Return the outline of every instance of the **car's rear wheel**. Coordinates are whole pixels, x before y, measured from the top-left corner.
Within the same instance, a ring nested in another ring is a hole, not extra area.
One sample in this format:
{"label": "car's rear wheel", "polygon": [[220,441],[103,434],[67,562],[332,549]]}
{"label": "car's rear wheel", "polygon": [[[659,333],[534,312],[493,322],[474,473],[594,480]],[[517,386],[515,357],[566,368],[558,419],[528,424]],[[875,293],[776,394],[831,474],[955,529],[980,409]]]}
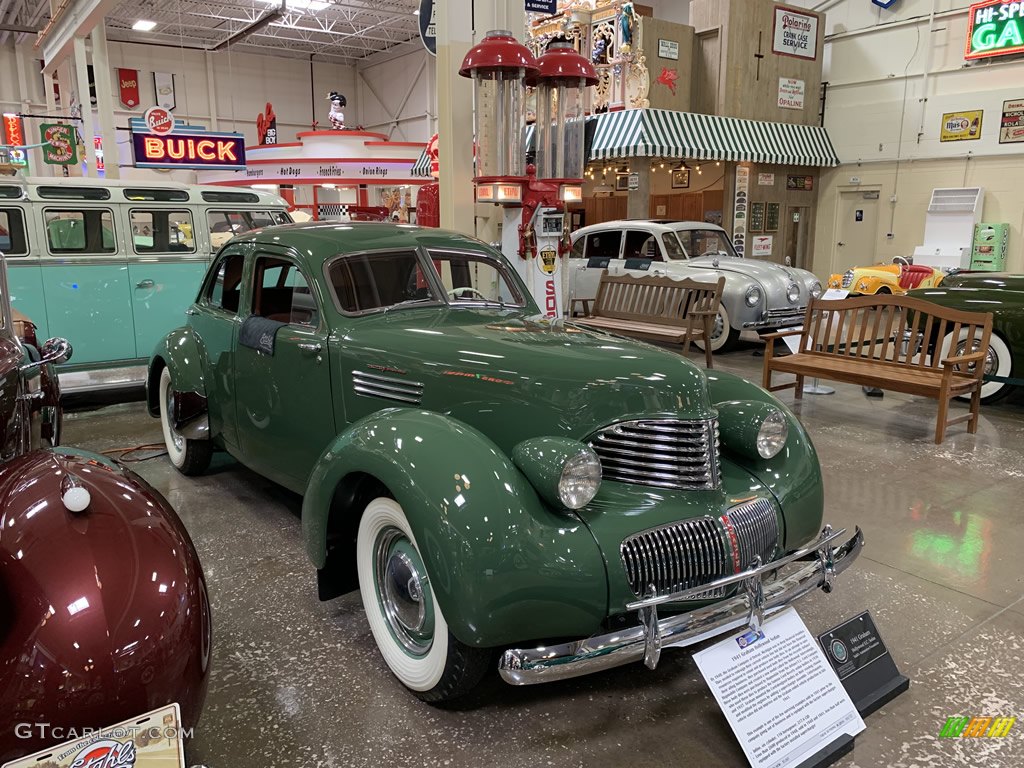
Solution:
{"label": "car's rear wheel", "polygon": [[176,430],[173,424],[172,412],[174,392],[169,368],[164,367],[160,376],[159,395],[160,417],[164,439],[170,461],[179,471],[186,475],[197,475],[202,473],[208,468],[212,455],[212,444],[207,440],[196,440],[187,438]]}
{"label": "car's rear wheel", "polygon": [[[984,374],[1005,377],[1011,376],[1012,362],[1010,350],[1005,341],[997,334],[992,333],[988,352],[984,364]],[[957,354],[967,354],[976,350],[979,345],[977,340],[972,341],[972,350],[967,350],[967,330],[963,329],[954,345],[953,333],[946,334],[941,346],[941,359]],[[1013,385],[999,381],[990,381],[983,383],[981,390],[981,402],[986,403],[995,402],[1009,393]],[[957,399],[969,400],[971,396],[964,396]],[[968,369],[974,371],[973,363]]]}
{"label": "car's rear wheel", "polygon": [[399,681],[423,701],[439,703],[461,696],[475,686],[485,673],[490,657],[489,651],[465,646],[451,634],[432,587],[417,544],[401,506],[392,498],[378,497],[367,505],[361,518],[357,538],[357,567],[361,596],[373,637],[386,664]]}
{"label": "car's rear wheel", "polygon": [[[711,336],[711,349],[713,353],[730,351],[737,345],[741,332],[731,326],[729,314],[724,305],[720,305],[718,313],[713,322]],[[704,347],[703,341],[695,341],[694,345],[703,351]]]}

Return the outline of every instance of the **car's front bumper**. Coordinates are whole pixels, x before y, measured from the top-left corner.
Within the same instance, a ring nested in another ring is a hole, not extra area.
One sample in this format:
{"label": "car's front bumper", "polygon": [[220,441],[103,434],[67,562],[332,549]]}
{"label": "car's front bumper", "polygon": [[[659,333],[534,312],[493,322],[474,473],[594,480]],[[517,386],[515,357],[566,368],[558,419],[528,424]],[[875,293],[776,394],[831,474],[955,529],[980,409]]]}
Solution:
{"label": "car's front bumper", "polygon": [[742,322],[742,327],[746,330],[760,330],[765,329],[770,330],[803,324],[806,313],[806,305],[793,307],[776,309],[772,309],[762,314],[761,319]]}
{"label": "car's front bumper", "polygon": [[[762,566],[757,565],[735,575],[679,593],[642,599],[628,605],[627,609],[639,611],[640,625],[628,629],[561,644],[505,651],[499,665],[501,677],[510,684],[527,685],[580,676],[641,660],[651,669],[656,667],[662,647],[691,645],[746,625],[757,629],[764,616],[787,607],[817,588],[830,593],[835,575],[845,570],[861,552],[864,536],[858,527],[852,537],[844,541],[845,529],[834,533],[827,526],[817,540],[785,557]],[[734,597],[684,613],[659,620],[656,613],[659,605],[697,597],[703,592],[739,584],[741,592]],[[767,583],[765,577],[774,574],[783,566],[800,560],[811,560],[807,564],[790,574]]]}

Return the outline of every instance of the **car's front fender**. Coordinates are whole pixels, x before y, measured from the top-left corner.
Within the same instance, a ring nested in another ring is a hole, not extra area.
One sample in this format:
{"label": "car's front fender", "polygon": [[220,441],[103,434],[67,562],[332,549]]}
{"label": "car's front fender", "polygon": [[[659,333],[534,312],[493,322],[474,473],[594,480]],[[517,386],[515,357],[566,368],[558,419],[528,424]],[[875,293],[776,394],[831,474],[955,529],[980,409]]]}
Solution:
{"label": "car's front fender", "polygon": [[[328,536],[340,529],[354,533],[366,499],[344,491],[347,484],[372,478],[401,504],[416,539],[438,601],[453,634],[466,645],[493,647],[527,638],[584,636],[597,630],[607,611],[607,574],[601,552],[586,526],[574,514],[549,509],[510,459],[482,433],[444,414],[412,409],[387,409],[373,414],[349,427],[327,448],[313,470],[303,502],[302,521],[307,553],[319,570],[328,564]],[[331,551],[330,557],[354,558],[353,535],[346,537],[345,552]]]}
{"label": "car's front fender", "polygon": [[150,359],[146,383],[147,397],[147,404],[150,415],[159,417],[159,382],[163,367],[170,367],[174,390],[180,394],[194,393],[205,404],[206,394],[206,385],[202,361],[201,348],[202,342],[191,327],[183,326],[172,331],[158,343]]}
{"label": "car's front fender", "polygon": [[[724,443],[723,448],[730,458],[762,482],[777,498],[783,511],[785,523],[785,550],[794,550],[819,534],[823,520],[824,504],[823,482],[818,457],[807,431],[793,413],[773,395],[760,387],[737,376],[715,370],[707,372],[709,395],[715,406],[732,401],[751,401],[764,402],[775,406],[786,416],[789,430],[785,448],[772,459],[754,459]],[[727,418],[722,412],[719,418]]]}

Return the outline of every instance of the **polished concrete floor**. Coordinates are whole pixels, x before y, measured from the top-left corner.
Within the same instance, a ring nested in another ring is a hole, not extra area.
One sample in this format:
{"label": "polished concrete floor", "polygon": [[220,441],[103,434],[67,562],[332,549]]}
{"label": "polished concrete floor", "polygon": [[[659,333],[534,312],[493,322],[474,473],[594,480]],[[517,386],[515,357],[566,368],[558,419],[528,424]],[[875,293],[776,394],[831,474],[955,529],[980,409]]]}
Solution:
{"label": "polished concrete floor", "polygon": [[[300,499],[221,456],[207,475],[193,480],[177,474],[163,457],[133,465],[174,504],[194,539],[208,578],[214,617],[214,664],[205,713],[188,751],[189,763],[218,768],[339,768],[343,766],[660,766],[743,766],[744,756],[686,650],[668,650],[656,672],[636,665],[577,680],[527,688],[506,687],[495,674],[471,698],[448,710],[424,705],[405,692],[390,675],[376,651],[356,593],[324,604],[316,600],[314,575],[303,554],[299,519]],[[1024,392],[983,411],[977,436],[956,425],[942,446],[933,445],[935,402],[886,392],[882,399],[866,398],[859,387],[835,384],[835,395],[807,396],[796,408],[818,447],[826,482],[827,518],[834,526],[861,526],[868,541],[863,555],[830,596],[816,592],[798,610],[814,634],[866,609],[870,609],[901,671],[913,680],[909,691],[869,717],[852,753],[837,764],[846,767],[1022,766],[1024,756]],[[147,416],[140,402],[77,409],[67,417],[66,442],[99,451],[160,441],[159,423]],[[1003,739],[937,739],[944,721],[951,715],[1022,716],[1022,721]],[[717,359],[719,367],[759,381],[761,361],[747,347]]]}

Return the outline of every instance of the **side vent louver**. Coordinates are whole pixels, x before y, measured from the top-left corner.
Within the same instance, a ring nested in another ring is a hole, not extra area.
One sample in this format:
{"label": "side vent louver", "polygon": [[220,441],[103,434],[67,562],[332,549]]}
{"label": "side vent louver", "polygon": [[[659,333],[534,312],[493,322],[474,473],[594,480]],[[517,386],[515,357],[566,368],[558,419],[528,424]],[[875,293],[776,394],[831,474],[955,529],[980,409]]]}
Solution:
{"label": "side vent louver", "polygon": [[422,400],[424,386],[422,383],[401,378],[360,371],[353,371],[352,375],[353,389],[357,394],[389,400],[409,405],[419,405]]}

